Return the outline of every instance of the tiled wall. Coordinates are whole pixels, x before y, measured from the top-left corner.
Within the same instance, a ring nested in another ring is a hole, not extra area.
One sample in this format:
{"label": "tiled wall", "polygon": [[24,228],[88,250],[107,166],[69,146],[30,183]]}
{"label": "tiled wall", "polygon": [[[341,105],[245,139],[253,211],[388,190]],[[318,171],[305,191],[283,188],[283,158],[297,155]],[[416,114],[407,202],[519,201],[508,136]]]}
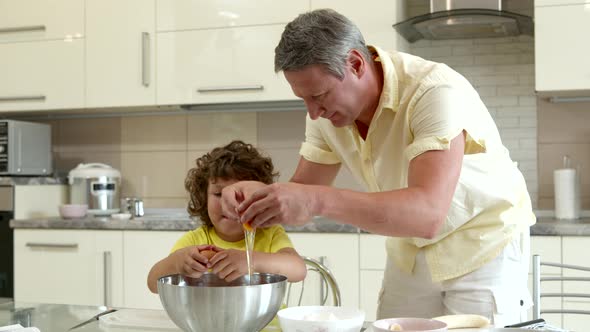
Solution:
{"label": "tiled wall", "polygon": [[[147,208],[186,208],[186,195],[184,187],[184,179],[189,168],[194,164],[194,160],[214,147],[226,144],[233,139],[240,139],[254,144],[272,157],[275,165],[281,174],[280,181],[288,181],[294,170],[299,159],[298,151],[305,132],[305,111],[286,112],[236,113],[203,113],[151,116],[136,116],[86,119],[72,119],[56,120],[52,122],[55,166],[60,173],[65,174],[79,163],[98,162],[109,164],[122,172],[122,196],[142,196]],[[339,187],[357,189],[362,189],[346,172],[341,172],[334,184]]]}

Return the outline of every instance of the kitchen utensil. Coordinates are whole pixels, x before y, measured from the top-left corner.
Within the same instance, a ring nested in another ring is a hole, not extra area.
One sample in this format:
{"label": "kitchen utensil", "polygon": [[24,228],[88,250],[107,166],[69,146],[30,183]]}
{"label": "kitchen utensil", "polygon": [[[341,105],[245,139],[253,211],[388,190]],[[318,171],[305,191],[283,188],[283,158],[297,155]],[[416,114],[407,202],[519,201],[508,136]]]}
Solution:
{"label": "kitchen utensil", "polygon": [[74,326],[67,330],[70,331],[76,329],[92,322],[98,320],[101,316],[117,311],[117,309],[109,309],[94,316],[89,319],[78,324]]}
{"label": "kitchen utensil", "polygon": [[[375,321],[372,327],[374,332],[387,332],[394,331],[417,332],[436,332],[447,331],[447,324],[441,321],[436,320],[432,319],[418,318],[389,318]],[[397,330],[391,328],[397,324],[401,329]]]}
{"label": "kitchen utensil", "polygon": [[278,314],[280,325],[283,332],[312,331],[335,332],[359,332],[364,322],[365,313],[358,309],[344,307],[330,306],[299,306],[297,307],[292,307],[280,310]]}
{"label": "kitchen utensil", "polygon": [[60,205],[58,209],[59,209],[60,216],[66,219],[81,218],[85,217],[88,209],[88,205],[84,204],[63,204],[65,205]]}
{"label": "kitchen utensil", "polygon": [[212,273],[206,273],[199,278],[193,278],[180,275],[172,275],[163,277],[158,280],[158,292],[164,308],[174,323],[186,332],[207,332],[211,331],[222,332],[250,332],[259,331],[271,321],[281,306],[287,286],[287,278],[283,275],[264,273],[255,273],[250,281],[246,275],[231,282],[227,282]]}
{"label": "kitchen utensil", "polygon": [[70,187],[70,204],[87,204],[89,208],[88,213],[96,215],[109,215],[120,211],[119,201],[121,176],[119,171],[106,164],[98,163],[91,163],[87,164],[80,164],[75,168],[69,172],[68,179]]}

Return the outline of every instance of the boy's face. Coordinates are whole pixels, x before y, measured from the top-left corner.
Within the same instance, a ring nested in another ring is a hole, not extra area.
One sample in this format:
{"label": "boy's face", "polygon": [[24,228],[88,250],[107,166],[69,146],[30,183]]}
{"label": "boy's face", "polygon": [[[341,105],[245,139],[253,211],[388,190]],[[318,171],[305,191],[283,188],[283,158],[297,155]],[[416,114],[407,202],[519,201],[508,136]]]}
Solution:
{"label": "boy's face", "polygon": [[233,242],[238,241],[244,238],[243,230],[241,224],[233,220],[228,219],[222,214],[221,203],[221,192],[224,187],[239,182],[236,180],[215,179],[209,181],[208,190],[208,214],[217,233],[223,240]]}

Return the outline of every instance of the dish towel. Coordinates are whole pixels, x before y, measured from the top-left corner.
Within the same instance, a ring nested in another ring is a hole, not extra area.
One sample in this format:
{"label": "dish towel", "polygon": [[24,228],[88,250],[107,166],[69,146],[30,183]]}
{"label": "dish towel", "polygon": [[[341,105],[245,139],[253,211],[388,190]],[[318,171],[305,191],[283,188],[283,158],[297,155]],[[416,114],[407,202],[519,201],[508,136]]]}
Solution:
{"label": "dish towel", "polygon": [[14,324],[16,325],[11,325],[0,327],[0,332],[40,332],[39,328],[33,327],[23,327],[23,326],[19,324]]}

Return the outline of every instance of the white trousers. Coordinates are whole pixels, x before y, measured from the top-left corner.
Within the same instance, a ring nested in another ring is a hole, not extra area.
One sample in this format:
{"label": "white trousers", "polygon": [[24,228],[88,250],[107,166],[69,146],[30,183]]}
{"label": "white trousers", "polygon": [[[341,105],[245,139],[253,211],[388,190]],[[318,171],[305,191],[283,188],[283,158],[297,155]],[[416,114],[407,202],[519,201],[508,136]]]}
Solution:
{"label": "white trousers", "polygon": [[502,327],[520,322],[526,317],[526,311],[532,304],[528,288],[528,275],[530,244],[530,237],[528,230],[509,243],[498,257],[476,270],[463,276],[437,283],[432,282],[430,272],[423,251],[418,254],[412,276],[403,272],[388,258],[378,305],[377,314],[378,319],[394,317],[415,317],[430,318],[443,315],[458,314],[477,314],[488,318],[497,327]]}

